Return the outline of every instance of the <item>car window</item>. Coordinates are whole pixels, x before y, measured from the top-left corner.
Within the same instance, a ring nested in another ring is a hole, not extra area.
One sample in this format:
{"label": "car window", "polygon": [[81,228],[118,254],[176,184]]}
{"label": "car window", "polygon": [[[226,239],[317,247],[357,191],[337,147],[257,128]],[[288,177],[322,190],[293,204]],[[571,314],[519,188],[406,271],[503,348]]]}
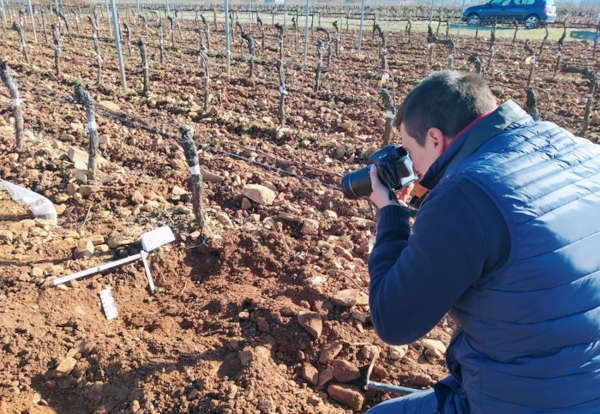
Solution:
{"label": "car window", "polygon": [[[493,0],[489,3],[493,6],[504,6],[507,1],[507,0]],[[509,1],[511,0],[508,0]]]}
{"label": "car window", "polygon": [[535,2],[535,0],[514,0],[514,4],[517,6],[530,6],[534,4]]}

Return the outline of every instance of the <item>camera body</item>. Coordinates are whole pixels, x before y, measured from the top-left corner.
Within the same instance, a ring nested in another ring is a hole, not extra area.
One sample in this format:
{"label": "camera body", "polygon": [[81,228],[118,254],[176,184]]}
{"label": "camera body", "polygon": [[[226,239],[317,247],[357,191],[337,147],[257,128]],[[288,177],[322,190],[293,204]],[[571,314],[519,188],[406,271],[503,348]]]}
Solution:
{"label": "camera body", "polygon": [[[373,153],[368,158],[368,163],[376,165],[379,179],[391,192],[401,189],[412,182],[416,181],[418,177],[413,170],[413,165],[409,155],[403,147],[391,144],[385,146]],[[341,182],[341,188],[346,197],[353,199],[369,196],[372,191],[370,176],[370,165],[361,169],[353,171],[343,176]]]}

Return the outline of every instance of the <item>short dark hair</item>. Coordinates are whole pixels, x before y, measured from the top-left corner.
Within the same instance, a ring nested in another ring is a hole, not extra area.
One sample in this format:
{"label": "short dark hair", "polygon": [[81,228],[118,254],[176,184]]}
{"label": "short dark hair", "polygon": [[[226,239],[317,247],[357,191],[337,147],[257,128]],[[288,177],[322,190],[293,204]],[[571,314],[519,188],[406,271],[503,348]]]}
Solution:
{"label": "short dark hair", "polygon": [[497,105],[496,100],[489,87],[482,77],[475,73],[447,70],[434,73],[419,83],[406,97],[397,112],[395,124],[398,128],[402,122],[406,130],[420,145],[424,145],[427,131],[431,128],[439,128],[446,137],[453,137],[479,116],[495,109]]}

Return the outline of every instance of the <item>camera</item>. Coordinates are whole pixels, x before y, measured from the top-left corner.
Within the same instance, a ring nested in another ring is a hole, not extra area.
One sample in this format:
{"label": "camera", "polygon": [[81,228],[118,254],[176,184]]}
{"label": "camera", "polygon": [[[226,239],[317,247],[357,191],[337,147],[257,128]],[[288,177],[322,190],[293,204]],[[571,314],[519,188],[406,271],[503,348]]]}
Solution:
{"label": "camera", "polygon": [[[375,164],[377,168],[378,177],[381,181],[391,192],[401,189],[412,182],[417,180],[418,176],[414,173],[412,161],[408,153],[403,147],[391,144],[385,146],[373,153],[368,158],[368,164]],[[353,171],[343,176],[341,182],[341,188],[346,197],[353,199],[369,196],[372,191],[370,176],[370,165],[361,169]]]}

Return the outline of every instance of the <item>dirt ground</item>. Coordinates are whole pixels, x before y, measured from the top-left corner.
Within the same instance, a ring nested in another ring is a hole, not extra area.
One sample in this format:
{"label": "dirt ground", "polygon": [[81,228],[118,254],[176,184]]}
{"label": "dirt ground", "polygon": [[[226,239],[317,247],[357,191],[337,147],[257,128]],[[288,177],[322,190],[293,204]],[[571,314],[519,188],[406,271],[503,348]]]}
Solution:
{"label": "dirt ground", "polygon": [[[350,413],[363,411],[394,394],[364,387],[369,364],[374,361],[372,380],[426,389],[447,374],[442,354],[451,337],[454,322],[445,316],[425,338],[404,346],[389,346],[378,339],[369,317],[367,260],[370,239],[375,233],[374,211],[366,200],[346,200],[336,187],[342,174],[363,166],[365,155],[380,147],[385,119],[379,96],[380,71],[376,40],[368,31],[360,53],[352,49],[356,33],[342,31],[340,57],[333,55],[318,92],[313,91],[314,71],[303,66],[301,39],[295,48],[293,32],[288,28],[284,60],[297,64],[286,68],[286,127],[277,125],[278,94],[274,59],[278,55],[276,31],[268,26],[265,50],[261,48],[259,30],[253,26],[256,61],[254,78],[247,78],[247,50],[236,32],[230,80],[226,78],[222,29],[211,33],[211,106],[207,114],[202,111],[203,72],[196,56],[197,36],[186,29],[160,65],[157,48],[151,48],[151,94],[141,96],[141,65],[135,47],[127,57],[129,91],[120,91],[117,60],[103,42],[103,85],[96,85],[96,63],[90,39],[61,37],[62,76],[55,76],[52,40],[29,44],[30,65],[23,61],[15,31],[0,33],[0,49],[19,85],[26,128],[24,151],[16,152],[10,101],[5,87],[0,94],[0,178],[43,194],[55,204],[58,214],[57,225],[33,217],[25,205],[14,203],[4,190],[0,196],[0,413]],[[89,183],[77,151],[88,150],[85,110],[71,102],[74,83],[84,82],[102,110],[179,136],[178,125],[193,125],[204,179],[202,199],[206,223],[202,231],[192,216],[188,168],[180,144],[174,139],[100,114],[96,120],[101,141],[97,181]],[[549,42],[537,59],[534,79],[541,116],[577,133],[581,126],[589,84],[580,74],[553,74],[557,45]],[[431,70],[446,68],[447,52],[437,45],[430,66],[424,33],[413,33],[410,45],[404,32],[388,34],[388,57],[397,101]],[[504,39],[496,43],[493,62],[485,73],[500,101],[512,98],[524,105],[528,68],[523,44]],[[151,296],[141,261],[55,287],[52,279],[140,252],[139,235],[165,224],[172,228],[177,240],[155,251],[149,262],[158,291]],[[476,50],[487,63],[489,34],[467,34],[456,40],[454,68],[472,69],[467,59]],[[565,42],[561,62],[580,67],[599,68],[592,58],[592,42]],[[109,286],[119,315],[107,321],[97,293]],[[587,136],[596,141],[600,132],[600,115],[594,107]],[[316,48],[312,45],[307,65],[316,65]],[[260,197],[252,194],[250,184],[260,185]],[[159,44],[154,32],[149,42]],[[277,171],[258,164],[277,166]]]}

